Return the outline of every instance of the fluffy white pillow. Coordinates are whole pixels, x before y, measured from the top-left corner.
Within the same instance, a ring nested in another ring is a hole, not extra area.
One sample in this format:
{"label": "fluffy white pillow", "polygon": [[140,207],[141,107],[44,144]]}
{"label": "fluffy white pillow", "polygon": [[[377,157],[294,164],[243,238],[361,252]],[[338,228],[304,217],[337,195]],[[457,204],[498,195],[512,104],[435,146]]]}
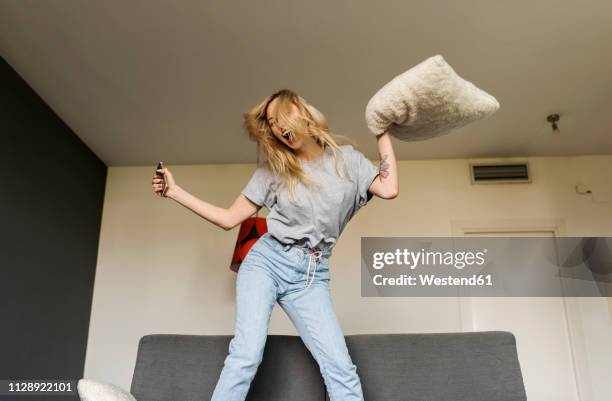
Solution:
{"label": "fluffy white pillow", "polygon": [[487,117],[499,109],[499,103],[493,96],[478,88],[473,84],[459,77],[441,55],[435,55],[397,76],[380,89],[367,103],[365,115],[367,126],[374,135],[379,135],[387,129],[392,136],[404,141],[414,141],[423,140],[442,135],[476,120]]}
{"label": "fluffy white pillow", "polygon": [[77,385],[78,393],[81,401],[136,401],[136,399],[128,392],[119,387],[109,383],[86,379],[80,379]]}

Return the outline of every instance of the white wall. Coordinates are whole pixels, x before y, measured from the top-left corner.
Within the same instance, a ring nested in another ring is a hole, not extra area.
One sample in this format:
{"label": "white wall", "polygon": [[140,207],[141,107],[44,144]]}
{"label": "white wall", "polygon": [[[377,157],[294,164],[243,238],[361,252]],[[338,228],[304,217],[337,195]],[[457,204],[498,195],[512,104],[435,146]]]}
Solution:
{"label": "white wall", "polygon": [[[233,334],[235,273],[228,269],[238,229],[227,232],[209,223],[173,201],[156,197],[150,187],[153,166],[109,168],[84,377],[112,382],[128,389],[132,378],[138,340],[145,334],[158,333],[194,334]],[[330,265],[332,297],[345,334],[462,331],[461,306],[457,298],[360,298],[360,236],[452,236],[451,220],[558,219],[564,222],[565,235],[612,236],[612,156],[529,158],[533,182],[529,184],[470,185],[468,160],[400,161],[400,196],[391,201],[375,198],[349,223],[334,250]],[[169,166],[179,184],[197,196],[219,206],[229,206],[249,179],[254,169],[254,164]],[[558,388],[538,388],[538,377],[527,377],[529,400],[549,401],[538,397],[545,394],[559,401],[575,401],[572,371],[569,367],[562,372],[562,377],[549,376],[549,381],[558,382]],[[275,307],[270,324],[270,334],[298,334],[280,307]],[[517,337],[521,365],[527,367],[531,362],[529,335]],[[475,316],[479,329],[509,329],[499,316],[486,324],[486,316]],[[577,182],[591,186],[594,195],[580,195],[575,192]],[[593,341],[612,340],[609,321],[607,333]],[[542,301],[534,298],[531,302],[534,310],[541,309]],[[572,357],[567,348],[561,359]],[[508,316],[508,323],[517,320],[517,316]],[[529,314],[529,308],[522,308],[520,313]]]}

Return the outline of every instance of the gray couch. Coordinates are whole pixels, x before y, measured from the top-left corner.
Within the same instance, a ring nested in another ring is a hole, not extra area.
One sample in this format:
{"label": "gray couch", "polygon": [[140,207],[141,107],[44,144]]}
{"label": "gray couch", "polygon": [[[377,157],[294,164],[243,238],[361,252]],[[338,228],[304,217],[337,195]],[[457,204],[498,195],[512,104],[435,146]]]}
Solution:
{"label": "gray couch", "polygon": [[[516,349],[515,336],[510,332],[490,331],[482,332],[417,334],[385,334],[347,335],[346,339],[350,354],[361,379],[365,401],[525,401],[526,395]],[[130,390],[138,401],[209,401],[229,348],[230,335],[184,335],[156,334],[143,336],[139,343],[136,363]],[[263,359],[247,397],[248,401],[322,401],[329,400],[318,366],[298,336],[280,335],[268,335]]]}

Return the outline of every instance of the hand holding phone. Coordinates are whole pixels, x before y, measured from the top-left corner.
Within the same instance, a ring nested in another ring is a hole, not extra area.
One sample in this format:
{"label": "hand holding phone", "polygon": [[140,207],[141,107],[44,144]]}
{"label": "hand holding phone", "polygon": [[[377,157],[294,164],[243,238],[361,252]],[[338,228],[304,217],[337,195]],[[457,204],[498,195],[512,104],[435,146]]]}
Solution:
{"label": "hand holding phone", "polygon": [[156,169],[155,174],[156,177],[161,177],[163,181],[163,184],[161,192],[159,192],[159,196],[165,197],[165,194],[168,187],[168,184],[165,176],[163,172],[157,170],[160,170],[164,168],[163,162],[159,160],[159,162]]}

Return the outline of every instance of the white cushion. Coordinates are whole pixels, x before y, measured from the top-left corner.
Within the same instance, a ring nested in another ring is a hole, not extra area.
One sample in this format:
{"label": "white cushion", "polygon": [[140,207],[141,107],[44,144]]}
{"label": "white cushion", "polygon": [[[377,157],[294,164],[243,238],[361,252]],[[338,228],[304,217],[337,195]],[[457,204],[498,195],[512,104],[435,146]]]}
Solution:
{"label": "white cushion", "polygon": [[78,393],[81,401],[136,401],[136,399],[128,392],[119,387],[109,383],[86,379],[80,379],[77,385]]}
{"label": "white cushion", "polygon": [[368,128],[376,136],[388,130],[391,135],[403,141],[414,141],[423,140],[442,135],[476,120],[487,117],[499,109],[499,103],[494,97],[457,75],[441,55],[435,55],[397,76],[380,89],[369,101],[366,107],[365,116]]}

